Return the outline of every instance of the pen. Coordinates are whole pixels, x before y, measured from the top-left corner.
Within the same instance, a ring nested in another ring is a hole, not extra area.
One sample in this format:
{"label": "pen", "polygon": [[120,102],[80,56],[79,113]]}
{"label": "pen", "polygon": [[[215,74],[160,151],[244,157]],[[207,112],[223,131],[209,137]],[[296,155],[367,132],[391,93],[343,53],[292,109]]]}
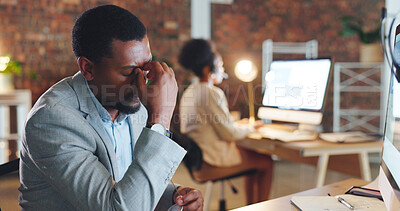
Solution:
{"label": "pen", "polygon": [[344,205],[351,210],[354,210],[354,206],[350,204],[342,198],[338,196],[336,197],[340,203]]}
{"label": "pen", "polygon": [[[175,190],[178,194],[179,196],[183,197],[179,192],[177,188],[173,182],[171,178],[171,182]],[[178,211],[183,211],[183,207],[179,207],[182,208]]]}
{"label": "pen", "polygon": [[179,196],[183,197],[179,192],[177,188],[171,178],[171,182],[175,190]]}

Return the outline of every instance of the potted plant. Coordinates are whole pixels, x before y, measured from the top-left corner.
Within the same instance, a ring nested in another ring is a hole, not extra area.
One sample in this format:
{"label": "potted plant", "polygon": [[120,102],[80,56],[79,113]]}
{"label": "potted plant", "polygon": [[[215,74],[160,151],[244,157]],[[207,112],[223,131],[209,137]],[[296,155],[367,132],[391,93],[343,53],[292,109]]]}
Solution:
{"label": "potted plant", "polygon": [[13,75],[16,74],[20,74],[21,72],[21,63],[14,60],[9,56],[4,56],[0,57],[0,92],[6,92],[13,89]]}
{"label": "potted plant", "polygon": [[359,39],[361,43],[360,48],[360,62],[383,62],[383,56],[380,42],[380,26],[377,27],[369,31],[365,31],[366,27],[364,26],[362,21],[354,17],[350,16],[345,16],[339,19],[343,28],[339,31],[339,35],[344,36],[351,36],[358,35]]}

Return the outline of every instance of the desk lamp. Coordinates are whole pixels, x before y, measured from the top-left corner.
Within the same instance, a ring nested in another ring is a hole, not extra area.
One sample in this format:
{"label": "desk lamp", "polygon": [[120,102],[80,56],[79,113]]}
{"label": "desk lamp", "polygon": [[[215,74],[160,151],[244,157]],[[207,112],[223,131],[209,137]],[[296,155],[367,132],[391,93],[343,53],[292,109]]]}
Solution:
{"label": "desk lamp", "polygon": [[238,79],[248,84],[248,88],[249,106],[249,122],[250,124],[254,124],[255,120],[254,109],[254,105],[253,86],[252,82],[257,76],[257,72],[258,74],[257,67],[249,60],[240,60],[236,65],[235,70],[235,74]]}
{"label": "desk lamp", "polygon": [[10,62],[10,58],[8,57],[0,57],[0,71],[5,71],[7,67],[9,62]]}

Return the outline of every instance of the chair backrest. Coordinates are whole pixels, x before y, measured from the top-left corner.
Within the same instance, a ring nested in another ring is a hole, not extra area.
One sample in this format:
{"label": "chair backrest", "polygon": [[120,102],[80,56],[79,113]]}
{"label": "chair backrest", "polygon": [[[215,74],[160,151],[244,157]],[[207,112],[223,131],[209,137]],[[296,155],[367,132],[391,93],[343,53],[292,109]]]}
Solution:
{"label": "chair backrest", "polygon": [[188,169],[191,175],[192,175],[192,171],[200,170],[203,160],[202,156],[202,152],[200,148],[195,142],[195,141],[186,135],[182,134],[178,130],[174,130],[173,133],[173,141],[174,141],[187,151],[187,153],[184,158],[183,161],[185,165]]}
{"label": "chair backrest", "polygon": [[20,160],[18,157],[17,159],[10,161],[4,164],[0,165],[0,176],[8,174],[19,170],[19,160]]}

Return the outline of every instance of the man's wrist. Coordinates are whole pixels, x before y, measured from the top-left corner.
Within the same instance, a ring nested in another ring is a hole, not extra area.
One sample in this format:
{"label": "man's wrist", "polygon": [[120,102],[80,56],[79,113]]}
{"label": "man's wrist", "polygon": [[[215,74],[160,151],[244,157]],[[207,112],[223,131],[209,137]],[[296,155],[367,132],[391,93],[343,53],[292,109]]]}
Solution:
{"label": "man's wrist", "polygon": [[148,124],[154,125],[155,124],[159,124],[163,125],[166,129],[169,129],[170,127],[170,118],[167,117],[163,115],[149,115]]}
{"label": "man's wrist", "polygon": [[147,123],[146,127],[154,131],[166,136],[171,139],[172,139],[173,134],[161,124],[156,123],[156,124]]}

